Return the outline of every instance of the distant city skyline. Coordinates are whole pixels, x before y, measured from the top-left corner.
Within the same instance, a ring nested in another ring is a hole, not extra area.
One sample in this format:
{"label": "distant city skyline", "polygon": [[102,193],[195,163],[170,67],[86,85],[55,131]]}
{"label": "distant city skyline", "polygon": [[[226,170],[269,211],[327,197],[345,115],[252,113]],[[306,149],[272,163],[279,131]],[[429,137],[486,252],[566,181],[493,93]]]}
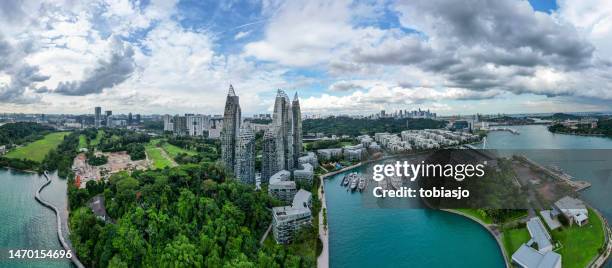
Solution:
{"label": "distant city skyline", "polygon": [[371,114],[382,110],[429,109],[443,115],[485,113],[529,113],[607,111],[612,104],[612,3],[604,0],[585,1],[515,0],[487,1],[318,1],[252,1],[199,3],[179,1],[89,1],[81,4],[66,0],[52,3],[23,1],[0,5],[0,112],[90,114],[92,107],[101,106],[120,113],[157,114],[222,114],[226,88],[230,83],[239,88],[245,115],[273,112],[275,91],[280,88],[290,95],[299,91],[302,114]]}

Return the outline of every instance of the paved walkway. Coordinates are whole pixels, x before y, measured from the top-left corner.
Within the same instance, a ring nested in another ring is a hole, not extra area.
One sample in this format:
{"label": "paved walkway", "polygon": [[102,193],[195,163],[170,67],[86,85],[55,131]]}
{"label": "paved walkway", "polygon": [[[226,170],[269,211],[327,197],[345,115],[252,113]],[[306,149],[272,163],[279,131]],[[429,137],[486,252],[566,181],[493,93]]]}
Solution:
{"label": "paved walkway", "polygon": [[324,189],[324,182],[322,178],[319,189],[319,194],[322,206],[321,205],[321,210],[319,214],[319,237],[321,240],[323,245],[321,254],[317,257],[317,268],[329,268],[329,245],[328,241],[329,235],[327,226],[324,225],[323,220],[323,211],[326,210],[326,203]]}
{"label": "paved walkway", "polygon": [[79,268],[84,268],[84,266],[78,259],[76,255],[76,251],[72,247],[68,238],[69,230],[67,220],[67,215],[61,215],[66,213],[62,213],[56,206],[45,200],[40,197],[40,192],[52,182],[47,175],[47,173],[45,170],[44,175],[45,179],[46,177],[47,182],[41,186],[35,194],[35,199],[44,206],[54,211],[56,215],[57,223],[57,232],[60,243],[64,249],[71,252],[72,256],[71,261]]}
{"label": "paved walkway", "polygon": [[270,233],[272,227],[272,223],[271,222],[263,236],[262,237],[259,243],[261,244],[259,245],[263,245],[263,244],[265,240],[269,234],[269,231]]}

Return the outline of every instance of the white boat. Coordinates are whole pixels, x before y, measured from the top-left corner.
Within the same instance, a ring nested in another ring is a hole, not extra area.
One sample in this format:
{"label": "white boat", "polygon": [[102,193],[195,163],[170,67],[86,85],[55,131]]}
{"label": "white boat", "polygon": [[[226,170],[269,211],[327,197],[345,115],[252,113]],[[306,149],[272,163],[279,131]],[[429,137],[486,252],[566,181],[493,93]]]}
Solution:
{"label": "white boat", "polygon": [[359,191],[363,191],[365,189],[366,185],[366,180],[364,176],[362,174],[360,177],[359,175],[359,180],[358,185]]}
{"label": "white boat", "polygon": [[358,179],[359,179],[357,175],[354,173],[352,173],[350,179],[351,180],[350,183],[350,187],[351,191],[357,190],[356,189],[358,185]]}

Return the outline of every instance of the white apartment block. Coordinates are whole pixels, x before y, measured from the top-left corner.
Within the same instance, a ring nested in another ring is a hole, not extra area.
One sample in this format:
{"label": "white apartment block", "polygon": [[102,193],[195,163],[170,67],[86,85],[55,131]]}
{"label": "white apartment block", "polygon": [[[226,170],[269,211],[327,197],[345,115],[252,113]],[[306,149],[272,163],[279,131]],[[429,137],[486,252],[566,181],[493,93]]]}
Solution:
{"label": "white apartment block", "polygon": [[268,191],[269,195],[278,199],[288,202],[292,200],[296,193],[297,189],[295,181],[290,181],[291,173],[286,170],[281,170],[271,176],[269,180]]}
{"label": "white apartment block", "polygon": [[312,194],[309,192],[302,189],[296,193],[291,206],[276,207],[272,208],[273,218],[273,234],[276,241],[282,244],[291,242],[292,238],[297,231],[304,226],[311,225],[312,223],[312,215],[310,207],[311,206]]}

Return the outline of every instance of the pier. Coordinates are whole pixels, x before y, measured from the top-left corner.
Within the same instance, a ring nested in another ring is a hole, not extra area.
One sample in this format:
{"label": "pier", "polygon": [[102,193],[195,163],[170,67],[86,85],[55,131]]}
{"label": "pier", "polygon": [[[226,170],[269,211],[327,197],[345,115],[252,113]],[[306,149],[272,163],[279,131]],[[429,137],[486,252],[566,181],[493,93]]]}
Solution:
{"label": "pier", "polygon": [[518,135],[521,133],[515,129],[506,127],[492,127],[487,129],[489,131],[506,131],[516,135]]}
{"label": "pier", "polygon": [[46,187],[51,184],[52,180],[48,176],[46,170],[43,175],[47,181],[36,191],[35,195],[35,199],[41,204],[46,207],[50,209],[55,212],[57,223],[57,233],[59,241],[62,246],[66,251],[70,251],[72,255],[71,260],[77,268],[84,268],[84,265],[79,261],[77,257],[76,252],[72,247],[68,239],[64,237],[64,227],[68,232],[68,226],[67,219],[62,221],[62,217],[60,215],[60,210],[56,206],[45,200],[41,198],[40,194],[42,190]]}
{"label": "pier", "polygon": [[546,174],[565,183],[574,189],[574,191],[578,192],[590,187],[591,183],[584,181],[578,180],[574,180],[572,176],[560,171],[554,171],[547,168],[531,160],[522,154],[521,156],[516,156],[518,159],[540,170]]}

